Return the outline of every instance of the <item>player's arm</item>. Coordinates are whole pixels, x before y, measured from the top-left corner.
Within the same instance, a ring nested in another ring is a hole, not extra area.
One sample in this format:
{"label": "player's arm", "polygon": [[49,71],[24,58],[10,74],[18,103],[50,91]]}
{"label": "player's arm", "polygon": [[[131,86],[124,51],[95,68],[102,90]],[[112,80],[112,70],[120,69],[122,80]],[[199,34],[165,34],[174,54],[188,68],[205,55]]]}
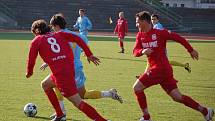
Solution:
{"label": "player's arm", "polygon": [[74,39],[77,44],[84,50],[85,54],[87,57],[87,59],[89,63],[92,62],[96,65],[99,65],[100,61],[98,58],[93,55],[91,51],[87,45],[84,41],[84,40],[81,39],[78,35],[74,35]]}
{"label": "player's arm", "polygon": [[73,35],[69,33],[61,33],[63,34],[67,37],[67,41],[68,39],[69,41],[77,43],[79,47],[80,47],[84,50],[85,54],[87,56],[89,63],[90,61],[93,62],[95,65],[99,65],[100,61],[97,57],[94,56],[89,48],[85,42],[77,35]]}
{"label": "player's arm", "polygon": [[143,55],[145,55],[149,56],[153,51],[152,49],[148,48],[144,49],[142,46],[142,43],[140,38],[141,38],[138,32],[136,39],[136,42],[133,50],[133,54],[135,57],[139,57]]}
{"label": "player's arm", "polygon": [[91,30],[92,28],[92,24],[90,20],[86,17],[87,23],[87,30]]}
{"label": "player's arm", "polygon": [[118,29],[118,20],[116,26],[114,30],[114,33],[115,35]]}
{"label": "player's arm", "polygon": [[139,34],[139,32],[137,35],[135,44],[133,50],[133,54],[135,57],[139,57],[143,55],[142,53],[143,49],[141,41]]}
{"label": "player's arm", "polygon": [[69,34],[72,35],[68,37],[70,37],[69,41],[70,40],[78,44],[78,46],[82,48],[84,51],[87,57],[91,56],[92,55],[93,55],[86,43],[85,43],[83,39],[80,39],[82,38],[77,35],[73,35]]}
{"label": "player's arm", "polygon": [[128,24],[126,19],[125,21],[125,35],[127,35],[128,31]]}
{"label": "player's arm", "polygon": [[78,19],[80,18],[77,18],[75,25],[72,26],[76,29],[79,29],[79,24]]}
{"label": "player's arm", "polygon": [[[167,34],[168,40],[173,40],[179,43],[185,47],[190,54],[192,58],[198,60],[198,52],[195,50],[193,48],[189,42],[187,40],[176,33],[174,32],[169,32],[167,33],[168,35]],[[166,31],[165,29],[164,31]]]}
{"label": "player's arm", "polygon": [[27,68],[26,77],[28,78],[32,76],[33,74],[33,70],[35,65],[36,59],[38,55],[38,47],[36,41],[32,40],[32,43],[31,43],[28,57],[27,62]]}

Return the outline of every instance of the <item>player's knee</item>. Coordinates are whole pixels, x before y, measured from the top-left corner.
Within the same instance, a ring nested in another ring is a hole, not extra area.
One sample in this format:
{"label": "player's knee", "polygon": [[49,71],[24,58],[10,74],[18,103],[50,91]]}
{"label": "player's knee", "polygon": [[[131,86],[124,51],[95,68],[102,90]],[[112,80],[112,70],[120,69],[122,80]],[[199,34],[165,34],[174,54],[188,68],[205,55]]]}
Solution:
{"label": "player's knee", "polygon": [[50,89],[49,88],[48,84],[44,81],[41,82],[41,86],[43,89],[44,90]]}
{"label": "player's knee", "polygon": [[133,85],[133,90],[136,91],[137,89],[138,88],[136,84]]}
{"label": "player's knee", "polygon": [[143,90],[144,89],[140,83],[138,82],[137,82],[133,85],[133,89],[136,93],[136,91]]}
{"label": "player's knee", "polygon": [[74,106],[79,107],[80,104],[82,100],[80,96],[78,95],[80,94],[78,94],[68,97],[67,98],[68,100],[72,102]]}
{"label": "player's knee", "polygon": [[45,86],[45,85],[43,81],[41,83],[41,88],[43,88],[44,90]]}
{"label": "player's knee", "polygon": [[80,88],[79,87],[78,92],[79,94],[82,99],[85,99],[84,96],[85,98],[86,90],[84,86]]}
{"label": "player's knee", "polygon": [[75,107],[79,107],[79,103],[78,103],[73,100],[72,103]]}
{"label": "player's knee", "polygon": [[82,99],[86,99],[84,97],[85,94],[80,94],[79,92],[79,94]]}
{"label": "player's knee", "polygon": [[182,101],[183,96],[177,88],[173,90],[172,90],[169,95],[170,95],[173,100],[177,102],[181,103]]}
{"label": "player's knee", "polygon": [[182,97],[180,96],[173,96],[172,99],[176,102],[177,102],[181,103],[182,101]]}

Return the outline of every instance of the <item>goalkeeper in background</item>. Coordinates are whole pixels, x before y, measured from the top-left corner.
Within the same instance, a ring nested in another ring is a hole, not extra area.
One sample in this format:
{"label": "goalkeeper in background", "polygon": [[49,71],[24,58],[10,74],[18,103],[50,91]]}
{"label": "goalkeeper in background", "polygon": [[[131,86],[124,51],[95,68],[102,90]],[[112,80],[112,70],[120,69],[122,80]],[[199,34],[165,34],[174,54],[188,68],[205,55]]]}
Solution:
{"label": "goalkeeper in background", "polygon": [[[153,25],[153,28],[156,29],[160,29],[160,30],[164,29],[164,28],[160,22],[159,21],[159,16],[156,14],[152,14],[151,17],[151,21]],[[175,61],[170,61],[170,64],[174,66],[184,67],[190,74],[191,72],[191,66],[190,68],[189,63],[185,63],[185,64]]]}
{"label": "goalkeeper in background", "polygon": [[83,9],[79,9],[79,15],[80,15],[77,19],[75,25],[73,25],[74,28],[79,30],[80,34],[86,37],[86,42],[88,45],[88,38],[87,40],[88,31],[92,29],[92,23],[91,22],[87,16],[85,16],[85,10]]}

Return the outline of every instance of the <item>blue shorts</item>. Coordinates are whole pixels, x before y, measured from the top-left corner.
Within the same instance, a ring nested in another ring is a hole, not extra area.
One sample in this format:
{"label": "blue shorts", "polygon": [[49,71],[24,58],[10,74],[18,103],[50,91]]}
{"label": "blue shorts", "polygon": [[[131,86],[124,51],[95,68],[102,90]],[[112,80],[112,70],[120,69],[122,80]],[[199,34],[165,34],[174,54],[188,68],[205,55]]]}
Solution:
{"label": "blue shorts", "polygon": [[83,68],[77,68],[79,69],[75,69],[75,75],[76,87],[79,88],[83,87],[86,80],[86,78],[83,71]]}

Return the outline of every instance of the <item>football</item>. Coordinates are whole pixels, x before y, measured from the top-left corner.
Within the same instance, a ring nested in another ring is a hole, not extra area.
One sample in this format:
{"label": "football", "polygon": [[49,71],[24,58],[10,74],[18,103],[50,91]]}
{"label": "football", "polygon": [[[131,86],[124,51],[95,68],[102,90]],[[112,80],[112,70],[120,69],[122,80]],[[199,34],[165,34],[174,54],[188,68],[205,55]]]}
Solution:
{"label": "football", "polygon": [[24,114],[28,117],[34,117],[37,113],[37,109],[36,105],[32,103],[29,103],[25,105],[24,108]]}

